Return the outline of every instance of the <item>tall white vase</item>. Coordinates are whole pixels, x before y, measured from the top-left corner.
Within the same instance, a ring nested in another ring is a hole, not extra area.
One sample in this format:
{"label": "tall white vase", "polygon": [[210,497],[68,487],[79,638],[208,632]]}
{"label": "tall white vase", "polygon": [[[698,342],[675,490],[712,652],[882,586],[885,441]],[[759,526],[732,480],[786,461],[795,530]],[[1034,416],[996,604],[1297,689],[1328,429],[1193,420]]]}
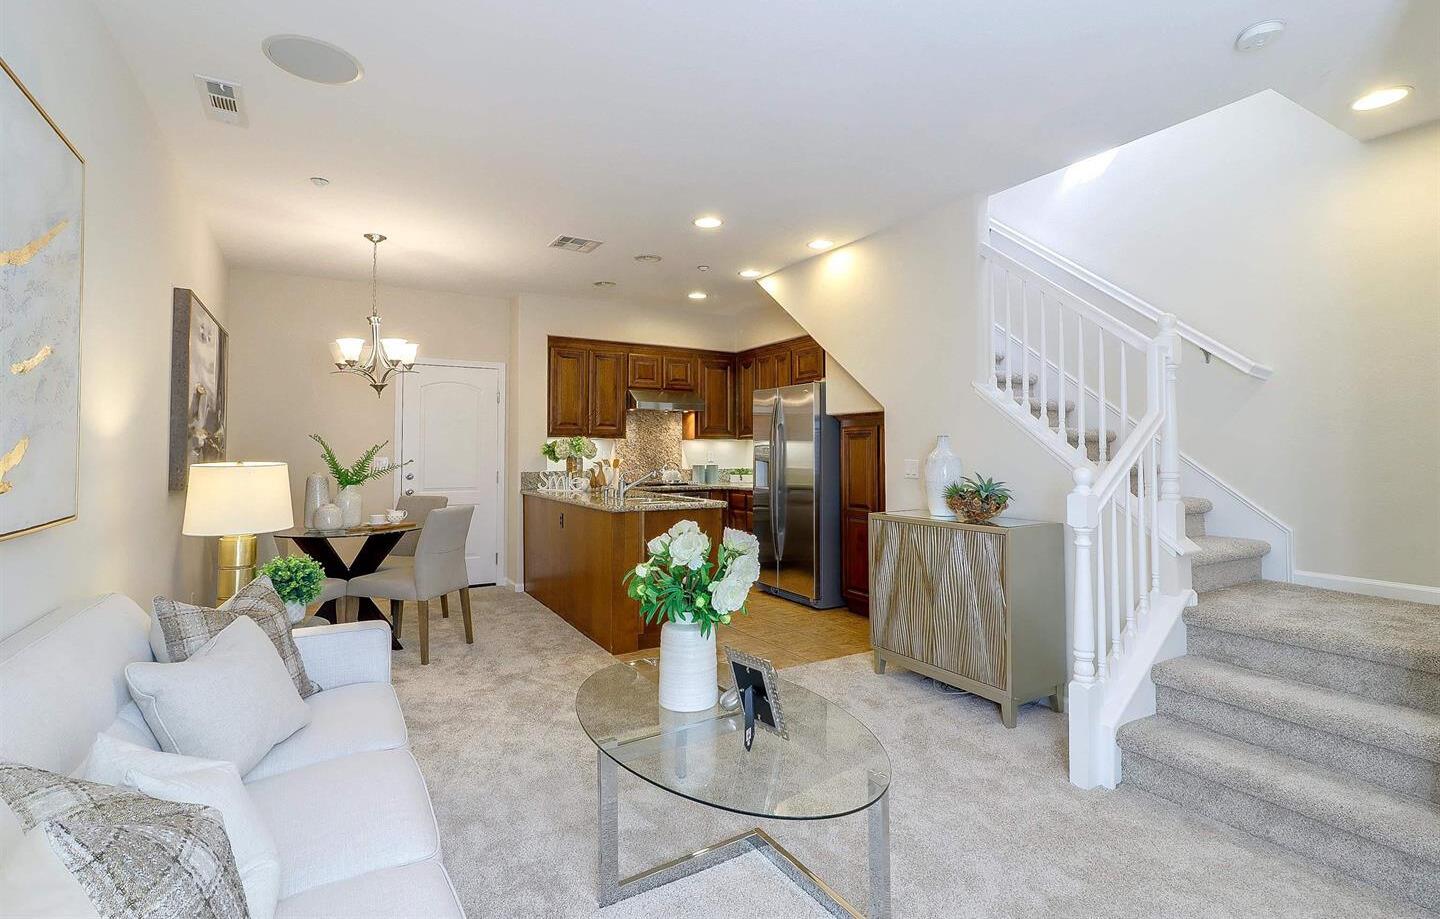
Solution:
{"label": "tall white vase", "polygon": [[304,524],[307,529],[314,527],[314,519],[315,511],[324,504],[329,503],[329,480],[327,476],[321,473],[313,473],[307,477],[305,493],[305,513]]}
{"label": "tall white vase", "polygon": [[954,518],[955,514],[948,508],[945,499],[945,491],[950,484],[959,482],[963,475],[961,460],[950,450],[950,435],[942,434],[937,436],[937,444],[926,460],[924,473],[928,512],[934,517]]}
{"label": "tall white vase", "polygon": [[347,528],[359,526],[361,522],[363,509],[360,487],[354,485],[341,487],[335,503],[340,507],[342,517],[341,526]]}
{"label": "tall white vase", "polygon": [[713,707],[718,699],[716,636],[713,627],[707,636],[701,636],[699,623],[669,621],[662,626],[659,670],[659,705],[668,710],[682,712],[702,711]]}

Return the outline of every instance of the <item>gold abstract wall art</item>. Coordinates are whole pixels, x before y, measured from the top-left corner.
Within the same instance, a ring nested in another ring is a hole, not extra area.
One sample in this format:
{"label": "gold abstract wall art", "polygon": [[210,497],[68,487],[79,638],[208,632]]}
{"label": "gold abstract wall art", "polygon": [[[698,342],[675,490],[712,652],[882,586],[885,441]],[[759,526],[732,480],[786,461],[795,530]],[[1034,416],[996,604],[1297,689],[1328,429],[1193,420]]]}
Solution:
{"label": "gold abstract wall art", "polygon": [[6,63],[0,59],[0,201],[0,369],[0,499],[0,539],[15,537],[75,519],[78,513],[81,305],[83,257],[84,161]]}

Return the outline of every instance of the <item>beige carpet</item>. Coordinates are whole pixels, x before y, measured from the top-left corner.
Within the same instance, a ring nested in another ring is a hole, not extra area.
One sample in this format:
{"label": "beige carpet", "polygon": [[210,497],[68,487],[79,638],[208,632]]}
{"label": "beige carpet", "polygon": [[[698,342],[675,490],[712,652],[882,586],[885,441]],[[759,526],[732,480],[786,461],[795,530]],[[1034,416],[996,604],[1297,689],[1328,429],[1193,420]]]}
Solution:
{"label": "beige carpet", "polygon": [[[906,673],[872,674],[866,655],[789,668],[784,675],[844,705],[874,731],[890,752],[893,768],[891,816],[894,912],[900,917],[1423,917],[1432,915],[1318,868],[1275,847],[1135,790],[1080,792],[1065,779],[1063,718],[1037,706],[1024,707],[1015,731],[1001,727],[994,706]],[[574,692],[587,676],[613,659],[535,601],[504,589],[475,590],[476,644],[465,646],[458,617],[432,620],[432,664],[419,667],[412,610],[406,613],[405,651],[396,654],[395,675],[416,753],[429,782],[450,874],[470,917],[807,917],[828,915],[756,853],[598,912],[595,898],[595,751],[574,718]],[[621,772],[622,872],[632,873],[747,828],[747,822],[671,796]],[[813,823],[769,821],[765,829],[855,903],[866,900],[864,817]]]}

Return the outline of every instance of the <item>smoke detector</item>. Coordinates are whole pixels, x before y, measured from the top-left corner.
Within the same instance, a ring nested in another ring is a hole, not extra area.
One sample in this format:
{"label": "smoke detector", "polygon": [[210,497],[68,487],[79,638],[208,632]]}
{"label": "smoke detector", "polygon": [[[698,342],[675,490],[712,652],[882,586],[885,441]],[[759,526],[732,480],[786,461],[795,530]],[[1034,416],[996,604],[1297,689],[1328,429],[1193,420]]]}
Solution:
{"label": "smoke detector", "polygon": [[1246,52],[1260,49],[1272,43],[1280,37],[1285,28],[1285,23],[1280,20],[1268,20],[1255,23],[1246,28],[1237,36],[1234,46],[1237,51]]}
{"label": "smoke detector", "polygon": [[244,127],[249,122],[244,108],[242,89],[238,83],[196,74],[194,78],[198,90],[202,98],[207,118],[229,124]]}
{"label": "smoke detector", "polygon": [[600,241],[565,235],[555,237],[548,247],[583,253],[591,253],[604,243]]}

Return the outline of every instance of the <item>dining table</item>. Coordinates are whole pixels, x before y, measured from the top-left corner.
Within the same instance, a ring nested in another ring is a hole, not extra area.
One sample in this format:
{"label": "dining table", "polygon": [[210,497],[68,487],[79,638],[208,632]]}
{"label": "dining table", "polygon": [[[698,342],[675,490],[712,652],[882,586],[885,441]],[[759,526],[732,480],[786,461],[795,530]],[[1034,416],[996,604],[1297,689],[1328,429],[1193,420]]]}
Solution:
{"label": "dining table", "polygon": [[[348,580],[375,572],[404,535],[420,528],[421,524],[409,520],[394,524],[366,525],[328,530],[295,527],[274,533],[275,538],[291,540],[304,553],[321,564],[326,577]],[[357,619],[389,621],[372,599],[361,596],[358,603]],[[362,540],[352,560],[347,563],[337,549],[336,542]],[[335,600],[331,600],[321,605],[316,615],[333,623],[339,621]],[[401,645],[392,630],[392,650],[401,650]]]}

